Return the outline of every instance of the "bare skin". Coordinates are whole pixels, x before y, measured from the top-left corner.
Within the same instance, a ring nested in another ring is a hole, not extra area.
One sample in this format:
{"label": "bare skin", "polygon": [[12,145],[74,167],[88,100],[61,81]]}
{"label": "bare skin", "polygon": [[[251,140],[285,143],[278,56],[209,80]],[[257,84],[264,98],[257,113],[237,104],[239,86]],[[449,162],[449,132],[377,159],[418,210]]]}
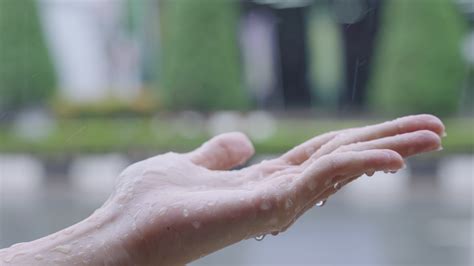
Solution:
{"label": "bare skin", "polygon": [[431,114],[406,117],[376,125],[327,133],[309,140],[277,158],[238,170],[229,170],[247,161],[254,153],[253,146],[246,136],[240,133],[227,133],[213,138],[192,152],[184,154],[170,153],[156,156],[129,166],[118,178],[114,192],[103,206],[86,219],[64,230],[31,242],[18,244],[0,251],[0,262],[9,265],[182,265],[242,240],[264,234],[283,232],[301,215],[321,200],[325,200],[343,186],[365,173],[371,174],[375,171],[396,171],[404,167],[403,158],[421,153],[440,149],[441,137],[445,131],[443,123]]}

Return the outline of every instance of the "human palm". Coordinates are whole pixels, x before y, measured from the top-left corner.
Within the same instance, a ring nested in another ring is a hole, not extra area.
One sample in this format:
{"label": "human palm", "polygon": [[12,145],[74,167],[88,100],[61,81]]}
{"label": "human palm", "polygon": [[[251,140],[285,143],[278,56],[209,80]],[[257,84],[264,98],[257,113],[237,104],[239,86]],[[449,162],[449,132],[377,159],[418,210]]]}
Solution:
{"label": "human palm", "polygon": [[190,153],[183,154],[169,153],[153,157],[130,166],[120,175],[114,192],[102,209],[116,208],[121,214],[117,227],[124,239],[123,246],[128,258],[136,264],[183,264],[247,238],[270,233],[276,234],[285,230],[301,215],[318,202],[323,202],[344,185],[365,173],[370,175],[375,171],[396,171],[404,166],[403,157],[440,148],[440,137],[444,132],[444,127],[440,120],[430,114],[406,117],[372,126],[327,133],[307,141],[279,157],[237,170],[229,170],[246,162],[255,153],[251,142],[242,133],[229,133],[217,136]]}

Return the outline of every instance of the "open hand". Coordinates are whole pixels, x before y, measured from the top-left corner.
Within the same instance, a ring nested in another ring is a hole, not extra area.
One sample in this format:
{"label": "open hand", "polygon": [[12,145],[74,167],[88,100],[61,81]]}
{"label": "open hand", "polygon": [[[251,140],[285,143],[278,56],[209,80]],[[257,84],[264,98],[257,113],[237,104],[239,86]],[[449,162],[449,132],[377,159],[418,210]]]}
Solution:
{"label": "open hand", "polygon": [[226,133],[213,138],[192,152],[183,154],[171,153],[156,156],[129,166],[118,178],[115,190],[105,204],[87,219],[62,231],[32,242],[16,245],[0,251],[2,262],[23,265],[177,265],[187,263],[244,239],[270,233],[276,234],[285,230],[301,215],[317,203],[322,203],[344,185],[364,174],[370,175],[377,171],[396,171],[404,166],[403,158],[420,153],[439,149],[445,127],[439,119],[430,115],[416,115],[402,118],[376,125],[327,133],[309,140],[275,159],[266,161],[238,170],[229,170],[246,162],[254,153],[253,146],[247,137],[240,133]]}
{"label": "open hand", "polygon": [[165,264],[186,263],[247,238],[270,233],[274,234],[283,231],[301,215],[317,203],[322,203],[344,185],[364,174],[372,175],[374,171],[396,171],[405,166],[402,158],[420,153],[440,149],[440,137],[444,132],[444,127],[440,120],[430,114],[406,117],[376,125],[327,133],[309,140],[277,158],[238,170],[229,170],[247,161],[254,153],[253,146],[246,136],[240,133],[226,133],[213,138],[194,151],[185,154],[167,153],[137,163],[127,168],[119,178],[116,191],[105,206],[119,206],[123,211],[122,225],[130,235],[127,239],[133,260],[140,263],[152,263]]}

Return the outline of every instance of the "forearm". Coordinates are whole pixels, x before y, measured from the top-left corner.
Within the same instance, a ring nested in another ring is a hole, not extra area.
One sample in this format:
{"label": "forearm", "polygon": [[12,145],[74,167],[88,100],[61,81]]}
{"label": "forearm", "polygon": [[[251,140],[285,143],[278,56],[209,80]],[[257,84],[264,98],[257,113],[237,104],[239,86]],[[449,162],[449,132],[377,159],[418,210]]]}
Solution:
{"label": "forearm", "polygon": [[129,258],[127,251],[124,247],[126,239],[119,237],[123,229],[118,226],[120,217],[119,212],[109,208],[101,208],[85,220],[63,230],[37,240],[25,243],[16,244],[8,248],[0,250],[0,262],[13,265],[120,265],[126,265]]}

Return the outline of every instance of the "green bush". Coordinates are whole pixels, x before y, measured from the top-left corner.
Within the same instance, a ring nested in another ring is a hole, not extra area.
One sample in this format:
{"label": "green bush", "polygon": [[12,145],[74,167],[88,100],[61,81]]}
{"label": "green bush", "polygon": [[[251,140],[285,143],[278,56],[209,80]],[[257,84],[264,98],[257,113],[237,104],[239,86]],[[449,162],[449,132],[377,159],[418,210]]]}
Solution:
{"label": "green bush", "polygon": [[465,75],[465,70],[460,50],[461,40],[465,28],[461,16],[457,11],[453,2],[445,0],[390,0],[385,7],[384,22],[381,28],[380,41],[370,100],[373,109],[379,112],[384,112],[392,114],[400,114],[426,112],[442,115],[446,115],[455,113],[459,105],[463,79]]}
{"label": "green bush", "polygon": [[39,20],[34,0],[2,0],[0,3],[0,108],[16,108],[30,104],[40,104],[51,96],[55,86],[53,70],[43,38]]}
{"label": "green bush", "polygon": [[33,104],[40,104],[50,96],[52,95],[55,85],[54,80],[53,70],[45,45],[34,0],[2,0],[0,3],[0,108],[13,108]]}
{"label": "green bush", "polygon": [[249,99],[242,85],[237,36],[238,24],[238,1],[219,1],[211,0],[189,1],[176,1],[168,0],[163,3],[163,33],[164,51],[163,56],[164,80],[163,97],[167,106],[174,109],[198,108],[202,110],[211,109],[242,109],[247,107]]}

